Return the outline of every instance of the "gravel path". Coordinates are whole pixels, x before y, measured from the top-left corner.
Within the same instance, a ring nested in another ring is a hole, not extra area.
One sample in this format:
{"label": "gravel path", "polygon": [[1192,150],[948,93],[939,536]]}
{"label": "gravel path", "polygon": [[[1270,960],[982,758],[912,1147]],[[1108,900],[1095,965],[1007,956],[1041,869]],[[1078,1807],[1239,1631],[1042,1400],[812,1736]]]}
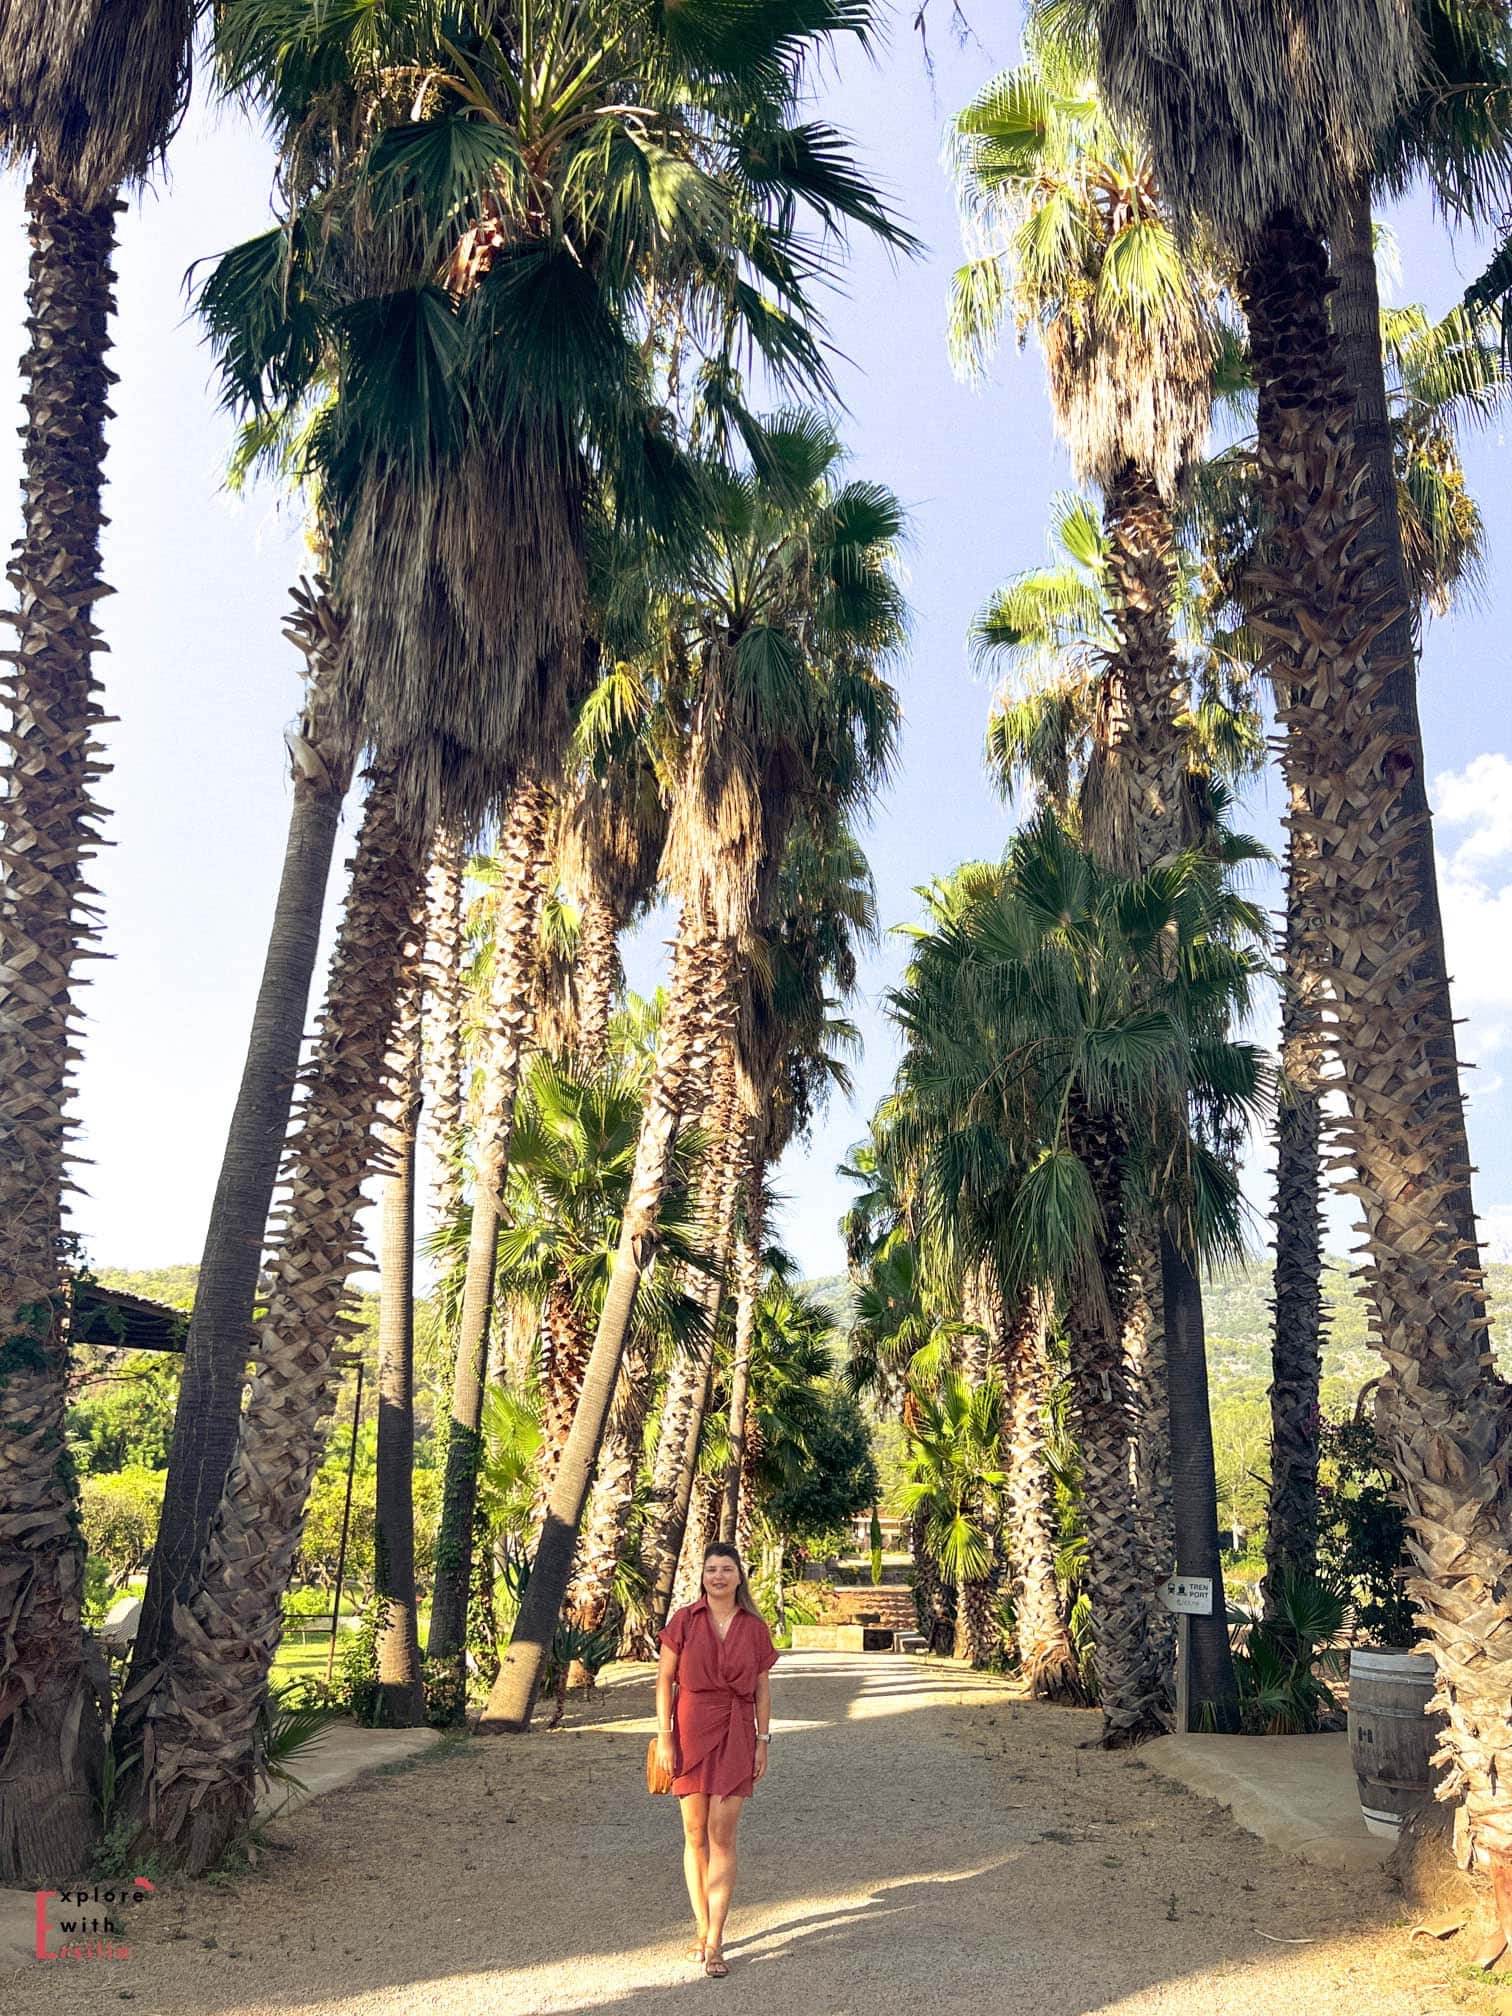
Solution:
{"label": "gravel path", "polygon": [[316,1800],[276,1828],[257,1870],[233,1883],[166,1887],[135,1913],[129,1961],[39,1965],[0,1976],[4,2016],[84,2016],[125,2009],[157,2016],[565,2016],[578,2011],[674,2016],[716,2000],[725,2011],[844,2016],[896,2008],[937,2016],[997,2011],[1066,2016],[1427,2016],[1486,2004],[1448,1949],[1409,1948],[1384,1880],[1339,1877],[1281,1856],[1232,1826],[1218,1808],[1164,1783],[1133,1757],[1078,1748],[1097,1728],[1094,1716],[1024,1704],[1011,1685],[912,1660],[815,1653],[786,1655],[775,1672],[773,1766],[742,1821],[743,1870],[727,1942],[730,1978],[711,1983],[681,1957],[689,1930],[674,1802],[646,1798],[640,1772],[654,1713],[647,1680],[617,1683],[561,1732],[463,1744]]}

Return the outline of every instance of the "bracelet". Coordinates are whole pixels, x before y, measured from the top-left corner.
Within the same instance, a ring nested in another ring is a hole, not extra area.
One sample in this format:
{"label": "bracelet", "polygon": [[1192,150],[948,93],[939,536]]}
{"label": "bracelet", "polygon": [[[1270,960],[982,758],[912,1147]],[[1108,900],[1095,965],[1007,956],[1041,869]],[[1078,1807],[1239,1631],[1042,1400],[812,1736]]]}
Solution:
{"label": "bracelet", "polygon": [[770,1744],[771,1739],[770,1732],[766,1732],[756,1731],[756,1741]]}

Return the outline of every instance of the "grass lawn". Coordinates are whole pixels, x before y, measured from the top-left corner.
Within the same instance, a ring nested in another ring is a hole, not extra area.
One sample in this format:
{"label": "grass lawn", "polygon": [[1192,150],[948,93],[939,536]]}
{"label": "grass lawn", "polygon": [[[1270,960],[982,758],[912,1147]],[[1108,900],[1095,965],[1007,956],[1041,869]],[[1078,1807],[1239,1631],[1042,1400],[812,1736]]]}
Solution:
{"label": "grass lawn", "polygon": [[[295,1622],[287,1627],[276,1654],[271,1675],[271,1683],[275,1686],[286,1685],[297,1679],[325,1680],[329,1649],[329,1626],[323,1626],[318,1634],[304,1630]],[[349,1614],[344,1610],[338,1632],[334,1678],[339,1678],[342,1654],[357,1626],[356,1612]],[[418,1620],[418,1635],[423,1648],[428,1631],[429,1612],[422,1608]]]}

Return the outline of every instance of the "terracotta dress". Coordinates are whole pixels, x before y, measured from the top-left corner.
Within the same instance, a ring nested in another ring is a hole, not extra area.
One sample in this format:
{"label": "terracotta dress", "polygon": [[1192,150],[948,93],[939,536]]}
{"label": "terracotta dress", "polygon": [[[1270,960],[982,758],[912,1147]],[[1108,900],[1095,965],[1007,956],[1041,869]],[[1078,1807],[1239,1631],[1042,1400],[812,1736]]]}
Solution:
{"label": "terracotta dress", "polygon": [[678,1653],[674,1707],[674,1792],[678,1797],[694,1795],[750,1797],[753,1790],[756,1745],[754,1711],[756,1681],[775,1664],[779,1656],[765,1621],[737,1608],[722,1643],[704,1597],[674,1612],[660,1635],[660,1644]]}

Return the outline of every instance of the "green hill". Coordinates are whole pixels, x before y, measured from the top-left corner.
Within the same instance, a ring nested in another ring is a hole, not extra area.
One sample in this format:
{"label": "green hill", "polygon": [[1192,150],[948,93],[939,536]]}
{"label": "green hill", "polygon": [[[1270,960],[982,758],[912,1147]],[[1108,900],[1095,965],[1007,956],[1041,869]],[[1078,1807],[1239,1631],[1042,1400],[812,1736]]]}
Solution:
{"label": "green hill", "polygon": [[[1255,1260],[1204,1283],[1210,1376],[1216,1388],[1270,1381],[1272,1260]],[[1354,1391],[1381,1372],[1381,1362],[1370,1346],[1366,1308],[1345,1262],[1331,1258],[1326,1262],[1324,1286],[1329,1330],[1324,1350],[1324,1377]],[[1512,1368],[1512,1263],[1487,1268],[1494,1317],[1493,1338],[1504,1369]],[[839,1331],[849,1329],[855,1292],[843,1274],[805,1280],[802,1288],[829,1311]]]}

